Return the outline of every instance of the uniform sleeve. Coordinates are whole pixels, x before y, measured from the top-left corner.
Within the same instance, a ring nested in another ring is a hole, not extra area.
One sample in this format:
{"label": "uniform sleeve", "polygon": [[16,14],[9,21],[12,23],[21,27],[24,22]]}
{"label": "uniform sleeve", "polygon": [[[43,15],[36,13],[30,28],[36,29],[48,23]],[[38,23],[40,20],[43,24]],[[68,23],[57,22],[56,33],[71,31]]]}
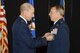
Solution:
{"label": "uniform sleeve", "polygon": [[28,27],[21,27],[21,29],[19,31],[19,36],[20,40],[22,40],[24,44],[26,44],[28,47],[33,48],[39,47],[45,45],[43,46],[47,45],[47,43],[46,38],[40,38],[36,40],[37,39],[32,38],[32,35]]}

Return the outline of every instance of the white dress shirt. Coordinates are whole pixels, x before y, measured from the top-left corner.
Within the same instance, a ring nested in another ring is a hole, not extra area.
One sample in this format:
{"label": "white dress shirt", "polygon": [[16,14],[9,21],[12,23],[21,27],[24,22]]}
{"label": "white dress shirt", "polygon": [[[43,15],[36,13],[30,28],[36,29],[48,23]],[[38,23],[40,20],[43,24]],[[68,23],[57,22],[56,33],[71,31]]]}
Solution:
{"label": "white dress shirt", "polygon": [[27,25],[28,23],[26,19],[20,15],[20,16],[26,23]]}

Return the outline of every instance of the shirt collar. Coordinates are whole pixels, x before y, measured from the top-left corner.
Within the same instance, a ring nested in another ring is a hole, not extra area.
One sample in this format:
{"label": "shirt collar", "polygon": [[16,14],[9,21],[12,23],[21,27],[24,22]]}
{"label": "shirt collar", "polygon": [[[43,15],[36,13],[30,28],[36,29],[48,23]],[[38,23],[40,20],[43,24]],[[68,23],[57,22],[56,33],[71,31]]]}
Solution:
{"label": "shirt collar", "polygon": [[26,23],[27,25],[28,23],[26,19],[20,15],[20,16]]}
{"label": "shirt collar", "polygon": [[58,21],[57,19],[54,23],[54,26]]}
{"label": "shirt collar", "polygon": [[[55,21],[54,24],[55,25],[60,19],[59,19]],[[63,17],[63,19],[64,19],[64,18]]]}

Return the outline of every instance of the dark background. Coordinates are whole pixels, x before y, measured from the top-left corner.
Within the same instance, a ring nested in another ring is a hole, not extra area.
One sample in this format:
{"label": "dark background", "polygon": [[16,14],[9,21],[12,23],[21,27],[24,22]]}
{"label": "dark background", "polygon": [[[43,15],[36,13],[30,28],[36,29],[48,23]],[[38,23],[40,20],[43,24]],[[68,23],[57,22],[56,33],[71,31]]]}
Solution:
{"label": "dark background", "polygon": [[[80,30],[79,32],[80,28],[80,23],[79,25],[80,21],[79,18],[80,20],[80,14],[79,16],[80,12],[79,4],[80,6],[79,0],[66,0],[66,4],[65,9],[66,10],[65,17],[65,21],[68,23],[70,31],[70,53],[80,53],[80,45],[79,47],[80,43],[79,45],[80,40],[79,36],[80,34]],[[52,24],[50,21],[48,14],[49,12],[49,8],[54,5],[58,5],[60,1],[58,0],[35,0],[34,2],[35,12],[36,26],[36,36],[39,37],[43,36],[45,32],[48,32],[51,25],[49,24]],[[15,20],[19,15],[19,6],[24,2],[28,2],[28,0],[5,0],[5,4],[6,16],[8,24],[8,34],[9,48],[9,53],[12,53],[12,25]],[[37,53],[46,53],[47,47],[48,46],[44,46],[44,47],[37,48]]]}

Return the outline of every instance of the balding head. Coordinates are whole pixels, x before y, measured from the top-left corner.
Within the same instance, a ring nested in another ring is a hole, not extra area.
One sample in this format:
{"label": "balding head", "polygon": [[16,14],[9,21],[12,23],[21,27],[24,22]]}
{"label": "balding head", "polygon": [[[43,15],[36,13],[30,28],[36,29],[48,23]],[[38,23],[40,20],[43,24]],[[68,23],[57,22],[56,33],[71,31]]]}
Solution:
{"label": "balding head", "polygon": [[23,3],[20,7],[20,13],[22,17],[23,17],[28,21],[29,21],[33,18],[31,17],[34,17],[34,8],[31,4],[27,3]]}
{"label": "balding head", "polygon": [[24,3],[20,6],[20,10],[21,12],[25,10],[29,11],[30,10],[34,10],[34,7],[29,3]]}

